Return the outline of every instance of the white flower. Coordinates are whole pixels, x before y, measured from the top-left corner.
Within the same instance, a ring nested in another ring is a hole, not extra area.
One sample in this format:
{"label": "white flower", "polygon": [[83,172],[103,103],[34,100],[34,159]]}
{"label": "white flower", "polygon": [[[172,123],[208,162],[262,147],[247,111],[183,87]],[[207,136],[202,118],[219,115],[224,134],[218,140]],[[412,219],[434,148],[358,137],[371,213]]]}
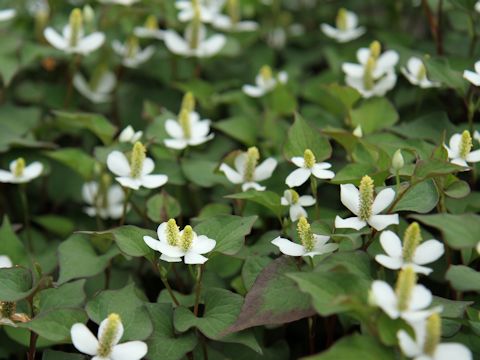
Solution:
{"label": "white flower", "polygon": [[335,228],[351,228],[359,230],[368,224],[378,231],[382,230],[390,225],[399,223],[399,214],[378,215],[392,203],[395,197],[395,192],[390,188],[383,189],[374,197],[373,181],[369,176],[364,176],[360,184],[360,190],[356,188],[353,184],[341,184],[341,202],[356,216],[345,219],[335,216]]}
{"label": "white flower", "polygon": [[84,208],[85,213],[91,217],[95,217],[98,213],[99,217],[103,219],[118,219],[122,216],[125,198],[122,188],[118,185],[113,185],[101,190],[101,186],[95,180],[84,184],[82,188],[82,196],[84,201],[91,206],[89,206]]}
{"label": "white flower", "polygon": [[394,87],[397,79],[395,71],[395,66],[398,62],[399,56],[397,52],[392,50],[386,51],[381,55],[381,47],[379,43],[375,41],[370,46],[370,48],[362,48],[357,51],[357,58],[360,64],[350,63],[342,63],[342,69],[346,75],[345,80],[346,84],[355,89],[365,98],[369,98],[373,96],[383,96]]}
{"label": "white flower", "polygon": [[216,241],[204,235],[197,235],[192,229],[190,225],[185,226],[185,228],[180,232],[174,219],[170,219],[168,222],[164,222],[158,227],[157,232],[158,240],[148,236],[143,237],[146,244],[152,249],[161,253],[160,259],[169,262],[181,262],[183,257],[185,264],[202,264],[209,259],[202,255],[212,251],[216,245]]}
{"label": "white flower", "polygon": [[[222,14],[218,13],[212,19],[212,26],[220,30],[227,31],[238,32],[255,31],[258,27],[258,23],[254,21],[242,21],[240,17],[241,17],[241,11],[240,4],[238,0],[227,0],[227,15]],[[220,2],[224,2],[224,0],[220,0]]]}
{"label": "white flower", "polygon": [[144,25],[145,26],[134,27],[134,34],[139,38],[147,38],[160,40],[164,40],[164,30],[158,29],[158,23],[157,18],[153,15],[149,15]]}
{"label": "white flower", "polygon": [[207,38],[207,32],[206,28],[203,24],[198,25],[198,31],[193,31],[194,26],[191,24],[186,29],[183,38],[176,32],[172,30],[166,30],[164,36],[165,44],[170,51],[175,54],[190,57],[207,58],[216,55],[223,48],[226,43],[226,37],[222,34],[214,34]]}
{"label": "white flower", "polygon": [[130,161],[121,151],[114,151],[109,154],[107,158],[107,165],[110,171],[117,175],[116,179],[122,186],[136,190],[137,190],[142,186],[151,189],[157,188],[163,185],[167,182],[168,178],[166,175],[158,174],[151,175],[151,173],[154,169],[154,163],[152,159],[145,156],[146,149],[140,142],[136,142],[131,153]]}
{"label": "white flower", "polygon": [[476,141],[480,142],[480,132],[476,130],[475,129],[473,137]]}
{"label": "white flower", "polygon": [[44,30],[44,36],[51,45],[58,49],[67,53],[72,53],[86,55],[96,50],[102,46],[105,40],[105,35],[100,32],[95,32],[86,36],[84,35],[82,13],[80,9],[74,9],[71,14],[69,24],[64,27],[61,35],[55,30],[53,28],[49,27]]}
{"label": "white flower", "polygon": [[420,321],[410,324],[414,330],[415,338],[412,338],[405,330],[400,330],[397,334],[399,345],[404,355],[415,360],[471,360],[472,356],[471,352],[465,345],[458,343],[440,343],[441,339],[441,320],[438,313],[434,313],[425,321]]}
{"label": "white flower", "polygon": [[304,153],[304,157],[294,157],[290,160],[299,168],[295,170],[286,177],[285,183],[290,187],[297,187],[302,185],[308,180],[311,175],[319,179],[331,179],[335,176],[334,172],[326,169],[331,168],[331,164],[327,162],[323,162],[317,163],[314,154],[307,148]]}
{"label": "white flower", "polygon": [[338,244],[326,244],[331,237],[327,236],[314,234],[311,230],[310,226],[305,217],[300,217],[297,227],[297,231],[301,242],[301,244],[296,243],[285,238],[278,237],[271,241],[272,244],[278,247],[283,254],[291,256],[308,256],[313,258],[314,256],[332,252],[338,249]]}
{"label": "white flower", "polygon": [[474,8],[476,9],[474,10],[480,13],[480,1],[477,1],[475,4]]}
{"label": "white flower", "polygon": [[468,163],[475,163],[480,161],[480,150],[471,151],[473,145],[471,136],[468,130],[466,130],[461,134],[458,133],[451,136],[448,146],[444,144],[444,146],[448,153],[448,157],[451,163],[462,166],[468,167]]}
{"label": "white flower", "polygon": [[100,3],[105,4],[114,4],[126,6],[130,6],[134,4],[139,2],[141,0],[98,0]]}
{"label": "white flower", "polygon": [[5,21],[7,21],[15,17],[16,15],[16,10],[14,9],[3,9],[5,10],[0,10],[0,22]]}
{"label": "white flower", "polygon": [[178,0],[175,2],[175,6],[179,11],[177,17],[179,21],[184,22],[188,22],[194,19],[195,15],[195,2],[198,1],[199,10],[200,16],[200,21],[203,23],[209,23],[213,21],[220,13],[220,11],[226,1],[224,0]]}
{"label": "white flower", "polygon": [[114,50],[122,59],[122,64],[126,67],[135,68],[144,63],[148,61],[153,55],[155,51],[155,47],[151,45],[146,47],[142,50],[139,45],[137,37],[130,37],[124,45],[120,41],[116,40],[112,41],[112,46]]}
{"label": "white flower", "polygon": [[127,127],[123,129],[118,138],[120,142],[128,142],[133,144],[141,139],[142,135],[143,135],[143,131],[139,131],[135,132],[135,131],[131,125],[128,125]]}
{"label": "white flower", "polygon": [[420,59],[415,57],[411,57],[407,62],[406,67],[402,67],[401,71],[411,84],[416,85],[422,88],[428,88],[439,87],[441,84],[438,82],[432,81],[427,78],[427,73],[426,68],[424,64]]}
{"label": "white flower", "polygon": [[147,354],[148,349],[146,344],[141,341],[130,341],[120,344],[119,343],[123,335],[124,329],[119,316],[116,314],[111,314],[101,322],[98,331],[97,339],[89,329],[83,323],[77,323],[72,326],[71,331],[71,340],[76,349],[83,353],[93,356],[92,360],[139,360]]}
{"label": "white flower", "polygon": [[181,112],[178,118],[178,121],[171,119],[166,120],[165,125],[165,129],[168,135],[172,137],[171,139],[165,139],[163,144],[172,149],[183,149],[189,146],[196,146],[204,143],[214,138],[214,134],[209,134],[211,121],[207,119],[201,120],[199,114],[193,111],[189,112],[185,110]]}
{"label": "white flower", "polygon": [[8,268],[13,267],[13,264],[10,258],[6,255],[0,255],[0,268]]}
{"label": "white flower", "polygon": [[324,34],[329,37],[332,38],[341,43],[349,42],[350,41],[356,39],[364,34],[366,30],[364,27],[358,27],[358,19],[356,14],[352,12],[345,9],[341,8],[338,12],[336,19],[336,28],[330,25],[325,23],[321,24],[321,29]]}
{"label": "white flower", "polygon": [[299,196],[299,194],[294,190],[290,189],[284,191],[284,195],[281,199],[281,205],[285,206],[289,206],[289,213],[291,221],[295,222],[302,217],[308,218],[307,213],[303,207],[306,207],[314,205],[316,201],[312,196],[308,195]]}
{"label": "white flower", "polygon": [[117,83],[115,75],[111,71],[107,71],[100,75],[96,83],[88,82],[81,73],[76,73],[73,78],[73,84],[76,90],[86,98],[95,103],[105,103],[111,101],[112,96],[111,95]]}
{"label": "white flower", "polygon": [[27,166],[23,158],[18,158],[10,163],[9,166],[10,171],[0,170],[0,182],[5,183],[26,183],[40,176],[43,170],[43,165],[39,162],[34,162]]}
{"label": "white flower", "polygon": [[465,70],[463,74],[463,77],[471,83],[476,86],[480,86],[480,61],[477,61],[474,65],[475,71]]}
{"label": "white flower", "polygon": [[287,83],[288,79],[288,74],[283,71],[279,72],[276,77],[273,76],[271,68],[265,64],[260,70],[258,74],[255,79],[255,85],[243,85],[242,91],[249,96],[254,97],[261,97],[270,92],[273,91],[278,84],[283,84]]}
{"label": "white flower", "polygon": [[259,155],[258,149],[255,147],[250,147],[247,152],[243,152],[236,156],[234,163],[235,170],[223,162],[218,170],[224,172],[229,181],[235,184],[242,184],[242,192],[252,188],[258,191],[263,191],[267,188],[260,185],[259,182],[270,178],[277,165],[277,161],[273,158],[268,158],[258,165]]}
{"label": "white flower", "polygon": [[397,270],[407,266],[411,266],[415,272],[427,275],[434,271],[430,268],[421,266],[435,261],[443,255],[444,251],[444,245],[439,241],[434,239],[428,240],[420,244],[421,240],[420,228],[417,223],[413,222],[406,230],[403,244],[398,236],[391,231],[384,231],[380,236],[380,242],[387,255],[376,255],[375,260],[382,265],[390,269]]}

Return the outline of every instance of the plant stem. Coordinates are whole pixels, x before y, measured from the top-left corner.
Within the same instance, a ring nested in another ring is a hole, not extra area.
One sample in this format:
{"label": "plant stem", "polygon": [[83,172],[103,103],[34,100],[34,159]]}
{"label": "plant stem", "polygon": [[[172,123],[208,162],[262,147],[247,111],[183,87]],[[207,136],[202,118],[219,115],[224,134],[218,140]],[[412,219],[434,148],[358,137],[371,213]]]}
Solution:
{"label": "plant stem", "polygon": [[311,174],[310,181],[310,182],[312,194],[315,199],[315,216],[317,220],[318,220],[320,216],[320,212],[318,199],[317,194],[317,182],[316,178],[312,175]]}
{"label": "plant stem", "polygon": [[309,346],[309,350],[310,354],[314,354],[315,352],[315,333],[314,329],[315,323],[315,315],[314,315],[308,318],[308,330]]}
{"label": "plant stem", "polygon": [[201,284],[203,276],[204,268],[204,264],[201,264],[198,269],[197,278],[196,288],[195,293],[194,316],[198,316],[199,305],[200,299],[201,288]]}
{"label": "plant stem", "polygon": [[123,209],[122,217],[121,217],[119,225],[121,226],[124,225],[127,211],[129,201],[132,194],[132,192],[130,189],[126,188],[126,190],[124,187],[125,195],[125,199]]}
{"label": "plant stem", "polygon": [[400,188],[401,182],[400,184],[400,179],[399,170],[395,170],[396,186],[396,194],[399,194]]}
{"label": "plant stem", "polygon": [[172,300],[176,306],[179,306],[180,304],[173,291],[164,272],[163,272],[161,267],[158,262],[155,262],[155,266],[158,272],[160,277],[163,284],[167,290]]}
{"label": "plant stem", "polygon": [[81,60],[81,55],[78,55],[78,54],[74,56],[69,65],[68,76],[68,81],[66,95],[64,101],[64,107],[67,108],[69,107],[73,92],[73,79],[76,72],[80,64]]}
{"label": "plant stem", "polygon": [[26,185],[21,183],[20,188],[20,194],[24,216],[24,222],[27,235],[27,243],[29,251],[33,253],[33,245],[31,233],[30,218],[28,202],[28,200],[26,192]]}
{"label": "plant stem", "polygon": [[27,357],[28,360],[33,360],[35,359],[36,349],[36,344],[38,337],[38,336],[35,332],[31,331],[30,332],[30,338],[29,349]]}
{"label": "plant stem", "polygon": [[[428,21],[430,29],[431,34],[435,42],[436,46],[436,50],[438,55],[443,55],[443,47],[441,33],[437,18],[435,18],[431,10],[427,0],[422,0],[422,5],[423,9]],[[439,0],[437,17],[441,15],[442,5],[443,1]]]}

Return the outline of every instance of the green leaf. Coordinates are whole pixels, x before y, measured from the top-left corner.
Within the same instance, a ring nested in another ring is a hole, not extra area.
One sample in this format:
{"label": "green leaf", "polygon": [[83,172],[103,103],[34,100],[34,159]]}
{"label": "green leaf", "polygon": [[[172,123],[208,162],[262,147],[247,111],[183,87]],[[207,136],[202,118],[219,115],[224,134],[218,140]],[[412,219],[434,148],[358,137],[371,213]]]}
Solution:
{"label": "green leaf", "polygon": [[271,263],[259,274],[250,290],[247,294],[241,311],[236,321],[228,330],[229,334],[235,332],[255,326],[289,323],[307,317],[313,314],[311,303],[309,296],[300,292],[295,282],[289,278],[284,274],[298,270],[292,258],[286,257],[280,257]]}
{"label": "green leaf", "polygon": [[350,111],[350,115],[352,126],[356,127],[360,125],[364,134],[372,133],[382,129],[388,128],[397,122],[399,118],[399,116],[394,106],[384,97],[376,97],[363,101],[360,106]]}
{"label": "green leaf", "polygon": [[143,340],[149,337],[153,330],[153,325],[145,305],[144,296],[139,297],[139,291],[135,288],[135,284],[132,283],[119,290],[104,290],[87,303],[86,310],[90,318],[98,324],[106,318],[112,313],[117,313],[121,318],[124,329],[124,334],[122,338],[124,341],[133,340]]}
{"label": "green leaf", "polygon": [[0,301],[17,301],[25,298],[32,294],[35,289],[33,277],[31,271],[22,267],[14,267],[12,268],[4,268],[0,269]]}
{"label": "green leaf", "polygon": [[195,226],[195,232],[200,235],[205,235],[210,238],[216,240],[216,245],[213,251],[222,253],[226,255],[234,255],[243,247],[246,235],[250,233],[253,225],[257,219],[257,216],[243,217],[228,215],[220,215],[206,220]]}
{"label": "green leaf", "polygon": [[434,295],[431,306],[433,307],[437,306],[441,306],[443,310],[441,314],[443,318],[463,318],[464,315],[468,306],[472,305],[474,303],[471,301],[458,301],[442,298]]}
{"label": "green leaf", "polygon": [[414,172],[414,178],[419,179],[431,178],[436,176],[449,174],[458,172],[463,170],[463,167],[438,159],[429,159],[427,160],[419,160],[416,164]]}
{"label": "green leaf", "polygon": [[66,217],[55,215],[43,215],[39,216],[33,217],[33,221],[41,226],[53,234],[55,234],[61,237],[66,237],[70,235],[73,231],[75,227],[74,221]]}
{"label": "green leaf", "polygon": [[40,313],[52,310],[69,307],[77,307],[83,304],[87,295],[84,293],[85,280],[79,280],[73,282],[64,284],[57,288],[50,288],[39,292],[39,301],[38,306]]}
{"label": "green leaf", "polygon": [[176,334],[173,325],[173,307],[169,304],[154,303],[145,305],[147,308],[153,323],[154,331],[147,342],[148,348],[148,357],[152,359],[177,360],[183,359],[186,354],[194,349],[198,341],[196,336],[193,332],[189,332],[182,334]]}
{"label": "green leaf", "polygon": [[78,234],[74,234],[62,243],[58,249],[60,272],[58,283],[61,284],[73,279],[86,278],[94,276],[105,270],[112,258],[120,253],[117,247],[111,247],[109,251],[102,255],[97,254],[87,235]]}
{"label": "green leaf", "polygon": [[446,274],[446,278],[451,284],[453,288],[459,291],[465,292],[466,291],[473,291],[480,292],[480,273],[471,268],[467,266],[461,265],[452,265],[449,269]]}
{"label": "green leaf", "polygon": [[457,180],[452,183],[446,187],[445,191],[445,195],[451,198],[458,199],[464,198],[470,194],[470,189],[471,191],[469,184],[465,181],[461,180]]}
{"label": "green leaf", "polygon": [[454,89],[463,97],[466,93],[468,82],[462,78],[462,72],[452,69],[450,64],[446,58],[439,59],[427,57],[426,56],[424,60],[429,76],[432,80],[439,81],[444,85],[450,88]]}
{"label": "green leaf", "polygon": [[94,134],[105,144],[110,144],[116,132],[116,127],[111,124],[107,118],[99,114],[81,113],[76,113],[61,111],[54,111],[56,125],[65,131],[84,129],[88,130]]}
{"label": "green leaf", "polygon": [[449,246],[455,249],[472,248],[476,246],[478,242],[478,235],[480,232],[480,216],[475,214],[468,214],[456,215],[441,213],[443,214],[421,215],[411,215],[412,218],[421,222],[426,225],[433,227],[441,231],[445,240]]}
{"label": "green leaf", "polygon": [[26,249],[21,241],[15,233],[12,228],[8,216],[4,215],[3,222],[0,228],[0,254],[8,256],[15,265],[29,265]]}
{"label": "green leaf", "polygon": [[211,126],[223,132],[234,139],[239,141],[248,146],[252,146],[256,144],[257,134],[257,125],[256,121],[253,117],[249,116],[237,116],[218,122],[214,122]]}
{"label": "green leaf", "polygon": [[43,351],[42,360],[84,360],[84,356],[80,354],[62,352],[60,351],[56,351],[48,349],[47,349]]}
{"label": "green leaf", "polygon": [[93,176],[95,165],[95,159],[83,151],[77,148],[64,148],[54,151],[50,151],[45,153],[47,156],[63,164],[70,168],[76,172],[86,180],[90,180]]}
{"label": "green leaf", "polygon": [[184,159],[181,163],[181,167],[184,174],[187,179],[193,183],[201,187],[212,187],[218,184],[229,184],[224,175],[216,172],[218,166],[218,162],[206,160],[194,159]]}
{"label": "green leaf", "polygon": [[406,194],[402,196],[401,200],[397,203],[393,209],[393,212],[404,211],[413,211],[419,213],[427,213],[434,209],[438,202],[439,196],[435,185],[433,180],[428,180],[420,183],[406,190]]}
{"label": "green leaf", "polygon": [[147,208],[147,215],[149,219],[157,223],[165,222],[169,219],[178,217],[181,213],[181,208],[179,202],[175,198],[171,196],[166,192],[162,190],[162,192],[153,196],[148,199],[146,204]]}
{"label": "green leaf", "polygon": [[350,183],[358,186],[363,176],[368,175],[373,179],[375,184],[378,185],[383,184],[385,180],[389,174],[389,170],[378,171],[373,165],[357,163],[353,163],[347,165],[337,172],[335,176],[331,181],[332,183],[337,184],[346,184]]}
{"label": "green leaf", "polygon": [[288,88],[284,85],[280,85],[275,87],[274,91],[267,95],[267,100],[270,105],[271,110],[272,110],[279,114],[286,115],[292,114],[297,108],[297,102],[295,97]]}
{"label": "green leaf", "polygon": [[245,287],[247,291],[251,289],[260,273],[273,261],[270,257],[264,256],[252,255],[247,257],[242,268],[241,278]]}
{"label": "green leaf", "polygon": [[[0,152],[4,152],[12,145],[16,144],[35,147],[44,146],[45,143],[36,142],[29,137],[27,137],[40,120],[41,112],[40,108],[28,107],[15,107],[5,103],[0,109]],[[11,120],[15,118],[15,122]]]}
{"label": "green leaf", "polygon": [[224,342],[230,342],[243,344],[260,353],[261,349],[256,340],[252,332],[248,331],[239,332],[234,334],[227,334],[226,331],[235,321],[240,311],[243,301],[243,297],[227,290],[218,288],[207,288],[204,294],[204,312],[202,317],[197,317],[188,309],[181,306],[175,309],[174,316],[174,326],[177,331],[184,332],[194,327],[199,329],[207,338]]}
{"label": "green leaf", "polygon": [[284,212],[283,208],[281,204],[281,200],[280,196],[276,193],[269,191],[261,191],[249,190],[249,191],[225,196],[226,198],[235,199],[249,200],[259,204],[263,206],[272,211],[272,212],[276,217],[281,218],[282,213]]}
{"label": "green leaf", "polygon": [[320,134],[318,130],[309,125],[299,114],[296,114],[294,124],[289,128],[287,141],[284,147],[284,154],[289,159],[296,156],[304,157],[303,156],[305,149],[310,149],[315,155],[317,162],[327,159],[331,156],[331,147],[329,142],[325,137]]}

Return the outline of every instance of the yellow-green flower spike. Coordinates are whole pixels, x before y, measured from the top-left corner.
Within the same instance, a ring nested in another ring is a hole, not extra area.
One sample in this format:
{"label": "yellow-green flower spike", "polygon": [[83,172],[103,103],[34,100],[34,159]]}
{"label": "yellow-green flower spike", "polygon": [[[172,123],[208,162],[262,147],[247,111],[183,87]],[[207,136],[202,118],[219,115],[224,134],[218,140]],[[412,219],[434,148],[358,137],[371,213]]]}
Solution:
{"label": "yellow-green flower spike", "polygon": [[188,91],[190,92],[185,93],[183,97],[181,106],[181,110],[185,109],[190,112],[194,111],[196,106],[196,103],[195,98],[192,92]]}
{"label": "yellow-green flower spike", "polygon": [[0,318],[4,318],[11,319],[12,317],[16,312],[16,303],[14,302],[7,301],[4,301],[0,302]]}
{"label": "yellow-green flower spike", "polygon": [[414,271],[412,267],[408,266],[400,271],[398,277],[396,284],[395,292],[397,296],[398,308],[400,311],[404,311],[408,308],[413,290],[416,284],[417,279]]}
{"label": "yellow-green flower spike", "polygon": [[186,109],[182,109],[180,113],[178,121],[183,131],[184,135],[185,138],[189,139],[191,136],[190,116],[190,112]]}
{"label": "yellow-green flower spike", "polygon": [[423,350],[425,354],[433,355],[441,339],[441,318],[438,313],[434,313],[429,316],[426,322],[426,336]]}
{"label": "yellow-green flower spike", "polygon": [[120,315],[113,313],[108,316],[105,328],[99,340],[99,346],[97,356],[107,358],[111,354],[113,346],[115,345],[114,341],[116,340],[121,322]]}
{"label": "yellow-green flower spike", "polygon": [[244,180],[248,181],[252,181],[254,177],[254,174],[260,155],[257,147],[249,147],[247,151],[247,158],[245,166],[244,176]]}
{"label": "yellow-green flower spike", "polygon": [[424,80],[426,78],[427,70],[425,66],[422,61],[416,75],[417,80],[422,81],[420,80]]}
{"label": "yellow-green flower spike", "polygon": [[74,8],[70,14],[69,22],[70,30],[70,35],[69,44],[71,47],[75,47],[78,43],[79,38],[82,31],[83,23],[83,19],[82,12],[79,8]]}
{"label": "yellow-green flower spike", "polygon": [[374,181],[367,175],[362,177],[359,188],[359,213],[358,215],[360,219],[366,221],[371,217],[372,213],[372,207],[374,199]]}
{"label": "yellow-green flower spike", "polygon": [[299,195],[295,190],[291,189],[287,190],[290,192],[292,203],[295,204],[297,203],[299,199]]}
{"label": "yellow-green flower spike", "polygon": [[470,152],[473,145],[472,144],[472,138],[469,131],[465,130],[462,134],[461,136],[460,149],[460,157],[464,159],[465,159]]}
{"label": "yellow-green flower spike", "polygon": [[126,54],[127,58],[134,58],[137,54],[139,50],[139,42],[138,38],[134,36],[130,36],[127,40],[126,47],[127,49]]}
{"label": "yellow-green flower spike", "polygon": [[337,29],[342,30],[347,30],[348,26],[347,19],[347,10],[344,8],[340,8],[338,11],[336,18],[336,25]]}
{"label": "yellow-green flower spike", "polygon": [[18,177],[22,176],[25,168],[26,164],[24,159],[20,157],[16,161],[15,166],[13,171],[13,175],[16,177]]}
{"label": "yellow-green flower spike", "polygon": [[305,167],[306,167],[310,169],[315,165],[316,161],[315,155],[313,153],[310,149],[306,149],[304,152],[304,161]]}
{"label": "yellow-green flower spike", "polygon": [[238,0],[228,0],[227,3],[227,12],[230,18],[232,23],[235,24],[239,22],[240,20],[240,8]]}
{"label": "yellow-green flower spike", "polygon": [[156,16],[153,15],[149,15],[146,20],[144,26],[146,29],[153,30],[158,30],[158,22]]}
{"label": "yellow-green flower spike", "polygon": [[191,23],[191,34],[190,38],[189,45],[191,49],[195,49],[198,48],[200,31],[202,25],[201,18],[201,12],[199,0],[192,0],[192,4],[194,12],[194,14]]}
{"label": "yellow-green flower spike", "polygon": [[140,142],[137,141],[133,146],[133,150],[132,150],[130,162],[131,170],[131,177],[133,178],[137,178],[141,176],[143,168],[144,161],[146,157],[146,149],[144,145]]}
{"label": "yellow-green flower spike", "polygon": [[265,81],[268,81],[272,79],[273,75],[271,67],[267,65],[264,65],[260,70],[260,74],[261,78]]}
{"label": "yellow-green flower spike", "polygon": [[167,243],[172,246],[176,246],[178,244],[179,238],[179,229],[176,223],[175,219],[169,219],[167,223],[166,234],[167,239]]}
{"label": "yellow-green flower spike", "polygon": [[314,247],[314,236],[311,227],[306,218],[302,216],[299,220],[297,226],[297,232],[302,244],[307,252],[313,251]]}
{"label": "yellow-green flower spike", "polygon": [[379,42],[375,40],[370,45],[370,56],[375,60],[377,60],[380,55],[382,50],[380,42]]}
{"label": "yellow-green flower spike", "polygon": [[376,60],[371,56],[367,61],[365,68],[363,80],[364,85],[365,89],[370,90],[374,87],[374,81],[373,72],[375,68],[376,64]]}
{"label": "yellow-green flower spike", "polygon": [[403,246],[402,255],[405,262],[411,262],[413,258],[416,249],[422,240],[421,232],[419,224],[416,222],[414,222],[408,226],[404,234],[403,242]]}
{"label": "yellow-green flower spike", "polygon": [[180,242],[180,244],[183,250],[186,251],[191,247],[193,241],[193,237],[194,237],[192,226],[188,225],[184,228]]}

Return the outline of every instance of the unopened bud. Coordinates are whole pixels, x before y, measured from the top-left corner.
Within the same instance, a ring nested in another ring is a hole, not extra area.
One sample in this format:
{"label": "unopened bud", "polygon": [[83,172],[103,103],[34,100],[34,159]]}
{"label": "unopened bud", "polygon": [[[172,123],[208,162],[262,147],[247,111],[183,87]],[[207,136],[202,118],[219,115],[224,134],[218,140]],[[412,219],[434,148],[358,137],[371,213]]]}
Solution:
{"label": "unopened bud", "polygon": [[83,7],[83,17],[86,24],[91,24],[94,22],[95,18],[95,13],[93,9],[90,5],[89,6],[88,4]]}
{"label": "unopened bud", "polygon": [[362,138],[363,137],[363,133],[361,125],[359,125],[353,130],[352,134],[358,138]]}
{"label": "unopened bud", "polygon": [[392,168],[396,171],[397,171],[401,170],[404,166],[404,159],[403,157],[400,149],[398,149],[394,154],[392,160]]}

